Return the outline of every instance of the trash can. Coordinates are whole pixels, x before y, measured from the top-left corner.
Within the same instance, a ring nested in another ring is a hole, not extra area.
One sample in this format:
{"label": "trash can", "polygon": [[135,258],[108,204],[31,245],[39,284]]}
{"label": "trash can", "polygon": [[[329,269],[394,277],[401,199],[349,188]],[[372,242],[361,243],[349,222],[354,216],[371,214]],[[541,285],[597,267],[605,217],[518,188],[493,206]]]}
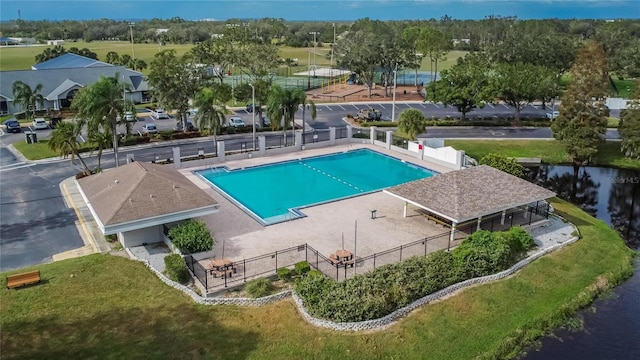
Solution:
{"label": "trash can", "polygon": [[37,143],[38,141],[37,137],[37,133],[34,131],[31,132],[32,143]]}
{"label": "trash can", "polygon": [[24,131],[24,132],[26,139],[25,139],[27,144],[31,144],[33,142],[32,139],[31,134],[33,133],[30,131]]}

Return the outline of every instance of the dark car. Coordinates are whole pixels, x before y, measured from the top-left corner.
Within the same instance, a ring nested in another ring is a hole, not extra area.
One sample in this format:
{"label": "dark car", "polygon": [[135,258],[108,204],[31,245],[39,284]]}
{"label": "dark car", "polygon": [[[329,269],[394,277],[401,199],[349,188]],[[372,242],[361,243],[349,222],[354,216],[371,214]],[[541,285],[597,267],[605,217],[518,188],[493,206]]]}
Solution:
{"label": "dark car", "polygon": [[4,124],[6,127],[6,132],[12,132],[16,133],[21,132],[21,126],[19,122],[15,120],[9,120],[4,123]]}
{"label": "dark car", "polygon": [[[186,127],[186,131],[193,131],[195,128],[192,122],[191,121],[187,121]],[[183,123],[180,121],[176,123],[176,130],[182,131],[183,129]]]}
{"label": "dark car", "polygon": [[[246,105],[246,111],[252,113],[250,112],[254,112],[253,111],[254,104],[250,104]],[[260,111],[260,107],[259,105],[255,105],[256,111]]]}

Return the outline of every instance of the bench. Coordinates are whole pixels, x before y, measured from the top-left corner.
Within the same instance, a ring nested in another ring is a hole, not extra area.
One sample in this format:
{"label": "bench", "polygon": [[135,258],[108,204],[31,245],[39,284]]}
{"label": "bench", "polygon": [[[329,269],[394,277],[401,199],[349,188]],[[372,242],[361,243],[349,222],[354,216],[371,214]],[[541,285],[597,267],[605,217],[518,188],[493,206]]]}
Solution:
{"label": "bench", "polygon": [[7,284],[7,289],[15,288],[26,285],[37,283],[41,282],[40,271],[38,270],[25,273],[13,275],[6,276]]}

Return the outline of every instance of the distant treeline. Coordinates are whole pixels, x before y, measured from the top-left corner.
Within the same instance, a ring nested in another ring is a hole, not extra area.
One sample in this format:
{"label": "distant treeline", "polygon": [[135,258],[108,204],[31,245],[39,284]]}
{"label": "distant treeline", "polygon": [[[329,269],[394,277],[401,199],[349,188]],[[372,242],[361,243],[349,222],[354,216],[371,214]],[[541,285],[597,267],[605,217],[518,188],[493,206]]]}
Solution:
{"label": "distant treeline", "polygon": [[[286,21],[282,19],[268,18],[247,20],[233,19],[222,21],[190,21],[177,17],[169,19],[156,19],[136,21],[135,23],[105,19],[76,21],[71,20],[57,21],[35,21],[13,20],[0,23],[0,30],[4,36],[34,38],[42,42],[55,39],[92,41],[97,40],[131,40],[131,32],[135,43],[151,43],[196,44],[229,31],[245,32],[247,36],[262,42],[273,42],[295,47],[313,46],[313,37],[310,33],[316,33],[317,41],[321,43],[333,43],[334,36],[339,36],[350,30],[355,21]],[[619,41],[614,37],[622,37],[627,40],[640,39],[640,19],[603,20],[583,19],[559,19],[521,20],[514,17],[488,16],[481,20],[457,20],[446,15],[439,19],[391,21],[386,22],[402,31],[409,27],[431,27],[445,34],[450,38],[454,49],[476,51],[482,50],[508,39],[513,32],[525,32],[542,36],[560,34],[580,40],[593,39],[603,43],[610,41]]]}

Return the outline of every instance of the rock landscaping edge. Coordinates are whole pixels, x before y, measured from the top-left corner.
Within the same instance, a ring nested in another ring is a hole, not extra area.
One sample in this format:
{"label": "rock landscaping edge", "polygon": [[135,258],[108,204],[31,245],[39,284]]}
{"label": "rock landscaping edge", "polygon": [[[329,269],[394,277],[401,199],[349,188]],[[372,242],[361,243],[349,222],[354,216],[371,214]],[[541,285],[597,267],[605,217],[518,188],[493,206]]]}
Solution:
{"label": "rock landscaping edge", "polygon": [[269,296],[258,298],[206,298],[199,295],[192,289],[169,279],[162,273],[151,266],[147,260],[138,258],[131,253],[128,248],[124,249],[132,259],[142,262],[166,284],[185,293],[197,303],[207,305],[263,306],[284,299],[291,296],[304,319],[312,325],[333,330],[355,332],[362,331],[383,330],[406,316],[412,311],[424,305],[455,293],[470,286],[491,282],[510,276],[538,258],[577,241],[580,237],[574,236],[568,240],[551,246],[535,253],[515,264],[511,268],[495,274],[466,280],[455,284],[419,299],[404,307],[400,308],[381,318],[357,322],[345,322],[341,323],[313,317],[307,311],[301,298],[292,290],[286,290]]}

